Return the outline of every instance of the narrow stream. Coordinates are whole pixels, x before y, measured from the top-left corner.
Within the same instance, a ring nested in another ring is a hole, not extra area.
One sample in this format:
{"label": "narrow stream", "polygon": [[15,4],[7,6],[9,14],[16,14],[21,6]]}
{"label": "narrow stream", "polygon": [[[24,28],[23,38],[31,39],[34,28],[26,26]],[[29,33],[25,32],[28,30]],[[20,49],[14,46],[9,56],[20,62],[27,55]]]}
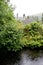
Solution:
{"label": "narrow stream", "polygon": [[[9,52],[5,57],[5,54],[0,55],[0,65],[43,65],[43,51],[42,50],[38,51],[39,50],[35,51],[37,50],[24,50],[20,51],[20,52],[15,54],[15,53],[9,55]],[[2,56],[2,57],[1,58],[1,56]],[[3,56],[4,56],[4,57],[3,58]]]}

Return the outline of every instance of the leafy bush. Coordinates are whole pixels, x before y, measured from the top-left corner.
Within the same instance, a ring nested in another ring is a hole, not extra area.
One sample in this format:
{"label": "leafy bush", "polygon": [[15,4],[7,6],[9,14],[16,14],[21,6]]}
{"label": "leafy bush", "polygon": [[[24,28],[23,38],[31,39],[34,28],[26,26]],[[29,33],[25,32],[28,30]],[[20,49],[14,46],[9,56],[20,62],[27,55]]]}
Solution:
{"label": "leafy bush", "polygon": [[40,22],[33,22],[31,23],[26,25],[24,29],[24,38],[28,41],[26,42],[25,40],[24,43],[25,45],[25,41],[26,43],[27,48],[29,46],[33,48],[38,47],[39,47],[43,46],[43,30],[42,23]]}

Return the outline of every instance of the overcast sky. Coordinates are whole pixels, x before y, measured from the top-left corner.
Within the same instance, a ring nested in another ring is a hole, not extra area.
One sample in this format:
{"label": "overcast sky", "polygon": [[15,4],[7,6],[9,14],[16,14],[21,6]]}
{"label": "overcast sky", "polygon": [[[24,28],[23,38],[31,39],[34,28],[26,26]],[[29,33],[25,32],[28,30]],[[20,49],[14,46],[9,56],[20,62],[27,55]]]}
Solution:
{"label": "overcast sky", "polygon": [[38,13],[42,13],[43,11],[43,0],[11,0],[11,3],[16,6],[16,8],[14,12],[15,12],[15,16],[18,12],[19,16],[22,16],[25,12],[26,16],[29,15],[33,15]]}

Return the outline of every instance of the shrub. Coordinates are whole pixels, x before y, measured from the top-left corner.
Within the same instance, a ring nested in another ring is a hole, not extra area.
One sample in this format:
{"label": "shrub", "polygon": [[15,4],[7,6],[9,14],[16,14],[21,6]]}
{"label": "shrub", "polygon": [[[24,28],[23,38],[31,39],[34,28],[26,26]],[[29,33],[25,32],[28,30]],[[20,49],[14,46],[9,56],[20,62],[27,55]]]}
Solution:
{"label": "shrub", "polygon": [[[33,48],[38,47],[39,47],[43,46],[43,30],[42,23],[40,22],[33,22],[31,23],[26,25],[24,29],[24,38],[28,41],[26,42],[27,48],[29,46]],[[24,43],[25,45],[25,42]]]}

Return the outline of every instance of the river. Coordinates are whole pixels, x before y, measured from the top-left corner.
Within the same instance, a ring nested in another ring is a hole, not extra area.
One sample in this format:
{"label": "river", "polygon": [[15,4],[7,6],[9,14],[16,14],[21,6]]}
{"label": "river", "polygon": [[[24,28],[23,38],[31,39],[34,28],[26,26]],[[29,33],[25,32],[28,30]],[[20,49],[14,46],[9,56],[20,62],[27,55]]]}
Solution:
{"label": "river", "polygon": [[26,49],[21,51],[20,52],[15,54],[16,53],[10,53],[9,55],[9,52],[6,56],[3,52],[2,56],[0,53],[0,65],[43,65],[43,51],[41,50],[30,50]]}

